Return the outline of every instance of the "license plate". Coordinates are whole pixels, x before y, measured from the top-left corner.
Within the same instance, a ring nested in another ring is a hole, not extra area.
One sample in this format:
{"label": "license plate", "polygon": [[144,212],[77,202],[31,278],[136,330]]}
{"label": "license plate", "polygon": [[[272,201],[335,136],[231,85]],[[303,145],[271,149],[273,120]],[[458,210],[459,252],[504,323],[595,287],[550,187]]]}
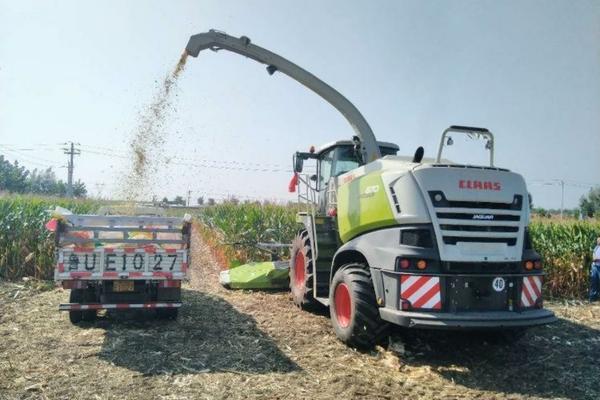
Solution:
{"label": "license plate", "polygon": [[104,258],[104,272],[157,272],[161,271],[172,272],[180,272],[182,268],[182,261],[183,257],[181,253],[167,253],[164,251],[158,251],[154,253],[147,256],[143,253],[138,252],[129,254],[122,252],[117,252],[105,253]]}
{"label": "license plate", "polygon": [[67,272],[89,272],[93,273],[100,272],[101,268],[101,252],[92,250],[86,251],[78,251],[76,252],[71,249],[61,250],[61,259],[63,260],[64,270]]}
{"label": "license plate", "polygon": [[134,281],[114,281],[113,284],[113,291],[116,292],[133,292],[134,290]]}

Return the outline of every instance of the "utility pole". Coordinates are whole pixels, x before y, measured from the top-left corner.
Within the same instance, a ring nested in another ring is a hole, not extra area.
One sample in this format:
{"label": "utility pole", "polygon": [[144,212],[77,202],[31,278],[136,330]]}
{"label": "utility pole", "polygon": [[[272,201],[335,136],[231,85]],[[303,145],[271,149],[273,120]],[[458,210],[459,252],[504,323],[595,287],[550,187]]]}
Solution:
{"label": "utility pole", "polygon": [[563,218],[564,204],[564,187],[565,185],[564,180],[561,179],[560,181],[561,187],[561,206],[560,215],[561,219]]}
{"label": "utility pole", "polygon": [[188,190],[187,195],[188,195],[187,198],[187,204],[188,208],[190,206],[191,196],[192,191],[190,190]]}
{"label": "utility pole", "polygon": [[69,155],[68,166],[68,176],[67,189],[66,193],[67,197],[73,197],[73,182],[74,160],[74,156],[80,154],[80,150],[75,148],[75,145],[72,141],[64,144],[66,145],[70,144],[70,146],[63,149],[65,154]]}

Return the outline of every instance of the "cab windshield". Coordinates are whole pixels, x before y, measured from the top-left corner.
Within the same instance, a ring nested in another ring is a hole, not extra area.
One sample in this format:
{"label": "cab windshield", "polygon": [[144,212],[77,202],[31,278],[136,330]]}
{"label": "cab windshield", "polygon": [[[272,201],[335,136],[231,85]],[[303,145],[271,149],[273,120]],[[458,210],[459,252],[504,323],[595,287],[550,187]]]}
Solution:
{"label": "cab windshield", "polygon": [[342,174],[358,167],[359,165],[358,161],[355,154],[353,147],[339,147],[336,159],[334,160],[332,176],[336,177]]}

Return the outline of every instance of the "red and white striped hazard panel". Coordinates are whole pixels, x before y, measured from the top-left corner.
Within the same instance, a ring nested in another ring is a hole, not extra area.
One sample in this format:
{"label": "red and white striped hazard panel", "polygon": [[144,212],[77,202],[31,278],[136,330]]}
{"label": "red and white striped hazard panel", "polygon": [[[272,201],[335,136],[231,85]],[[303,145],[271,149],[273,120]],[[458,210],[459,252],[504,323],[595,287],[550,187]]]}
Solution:
{"label": "red and white striped hazard panel", "polygon": [[400,296],[401,298],[410,302],[413,308],[439,310],[441,309],[441,301],[440,282],[439,277],[416,275],[401,275],[401,281]]}
{"label": "red and white striped hazard panel", "polygon": [[541,298],[542,282],[542,276],[528,276],[523,278],[523,282],[521,296],[521,307],[533,307],[538,299]]}

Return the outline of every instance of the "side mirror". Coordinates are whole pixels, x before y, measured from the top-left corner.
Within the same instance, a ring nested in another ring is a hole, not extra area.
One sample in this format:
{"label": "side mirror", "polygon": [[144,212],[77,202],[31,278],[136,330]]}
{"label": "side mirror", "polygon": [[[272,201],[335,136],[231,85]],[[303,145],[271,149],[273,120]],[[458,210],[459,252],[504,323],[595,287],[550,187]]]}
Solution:
{"label": "side mirror", "polygon": [[294,158],[294,172],[298,173],[302,172],[303,168],[303,159],[297,155]]}

